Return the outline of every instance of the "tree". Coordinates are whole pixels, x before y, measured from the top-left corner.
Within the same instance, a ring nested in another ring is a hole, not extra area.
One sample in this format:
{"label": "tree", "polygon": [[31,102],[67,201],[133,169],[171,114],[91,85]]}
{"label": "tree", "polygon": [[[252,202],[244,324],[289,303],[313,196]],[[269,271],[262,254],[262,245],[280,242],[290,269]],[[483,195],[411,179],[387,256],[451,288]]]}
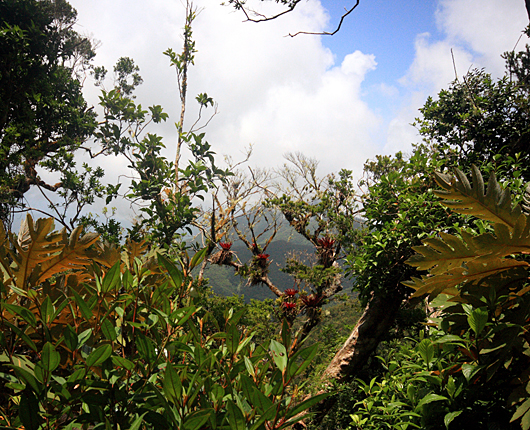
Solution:
{"label": "tree", "polygon": [[[93,132],[95,125],[95,115],[87,105],[82,95],[80,79],[94,54],[90,40],[81,36],[72,29],[76,19],[76,11],[64,0],[7,0],[0,3],[0,55],[2,59],[0,64],[0,217],[5,225],[10,225],[14,208],[20,210],[26,207],[23,199],[26,192],[33,186],[53,191],[70,186],[65,179],[73,162],[72,154]],[[39,164],[51,172],[59,172],[63,175],[59,182],[50,185],[41,178],[37,171]],[[86,172],[87,178],[97,184],[100,171]]]}
{"label": "tree", "polygon": [[[480,162],[483,169],[489,173],[496,172],[504,178],[515,177],[509,186],[516,196],[516,202],[523,198],[523,178],[527,173],[529,151],[525,145],[518,146],[528,127],[527,94],[519,81],[506,78],[493,82],[490,76],[482,72],[473,71],[461,82],[455,81],[449,90],[440,92],[438,100],[429,99],[421,111],[423,117],[417,121],[425,142],[415,145],[413,154],[407,159],[398,153],[395,157],[380,156],[365,166],[367,177],[363,180],[367,188],[363,198],[363,211],[366,233],[349,259],[350,273],[355,276],[354,286],[367,307],[350,337],[331,362],[324,375],[327,380],[349,381],[358,374],[381,341],[387,338],[395,323],[396,316],[417,304],[421,300],[410,297],[413,292],[401,284],[414,274],[405,263],[414,253],[413,247],[420,245],[422,240],[435,232],[450,233],[463,226],[479,232],[487,231],[488,226],[448,212],[436,202],[431,191],[435,185],[433,175],[436,170],[445,170],[461,165],[468,172],[473,162]],[[329,404],[318,406],[324,415],[329,408]],[[525,54],[521,54],[518,65],[524,64]]]}
{"label": "tree", "polygon": [[[426,144],[442,158],[448,167],[458,165],[465,171],[470,171],[471,164],[495,163],[499,168],[502,158],[509,157],[520,161],[520,177],[525,181],[530,181],[530,108],[529,103],[530,95],[527,77],[529,52],[527,46],[526,51],[505,54],[507,61],[507,75],[501,79],[495,80],[483,70],[472,70],[461,80],[455,80],[447,90],[441,90],[436,101],[431,96],[420,110],[422,116],[415,123]],[[502,171],[500,176],[510,176],[510,171]],[[497,155],[503,156],[500,160],[494,160]]]}
{"label": "tree", "polygon": [[[426,297],[431,301],[442,293],[450,298],[442,311],[439,338],[446,351],[453,345],[458,352],[440,372],[453,378],[463,392],[462,397],[473,409],[461,407],[453,412],[455,424],[463,427],[473,422],[475,426],[480,422],[484,427],[504,415],[504,422],[497,423],[508,429],[509,421],[521,420],[522,429],[530,429],[530,393],[528,389],[530,362],[527,352],[529,348],[528,327],[530,303],[528,270],[530,266],[525,256],[530,253],[530,217],[528,213],[530,198],[530,184],[526,189],[523,207],[512,202],[509,189],[504,189],[492,174],[486,188],[478,168],[472,167],[472,185],[459,169],[452,175],[436,173],[436,181],[443,190],[434,193],[443,199],[442,204],[454,212],[478,218],[491,225],[492,230],[476,234],[461,228],[453,235],[442,233],[424,240],[422,246],[415,247],[417,253],[408,260],[409,264],[421,270],[429,270],[429,275],[414,278],[405,284],[415,289],[414,297]],[[512,411],[506,416],[506,407]]]}

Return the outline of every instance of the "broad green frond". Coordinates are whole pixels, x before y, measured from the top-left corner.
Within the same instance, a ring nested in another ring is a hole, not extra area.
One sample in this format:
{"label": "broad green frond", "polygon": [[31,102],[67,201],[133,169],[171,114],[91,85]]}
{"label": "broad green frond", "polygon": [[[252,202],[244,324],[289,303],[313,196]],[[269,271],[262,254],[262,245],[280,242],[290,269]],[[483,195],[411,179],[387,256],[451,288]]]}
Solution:
{"label": "broad green frond", "polygon": [[483,178],[476,166],[472,166],[472,177],[473,187],[463,173],[459,170],[455,169],[455,176],[439,173],[435,173],[435,181],[445,190],[441,191],[433,191],[436,195],[445,199],[441,203],[450,208],[457,213],[471,215],[481,219],[496,223],[501,223],[513,228],[522,212],[521,208],[518,204],[513,207],[509,190],[503,189],[497,181],[494,174],[491,176],[485,193]]}
{"label": "broad green frond", "polygon": [[462,233],[462,239],[446,233],[440,233],[440,238],[432,238],[423,240],[424,246],[412,247],[417,253],[407,260],[407,264],[416,267],[420,270],[430,270],[432,275],[440,274],[455,268],[461,267],[462,264],[477,257],[479,251],[477,250],[472,236],[464,231]]}
{"label": "broad green frond", "polygon": [[36,286],[48,279],[55,274],[70,270],[78,270],[91,263],[91,259],[86,255],[86,249],[96,242],[99,236],[97,233],[89,233],[81,237],[82,227],[78,226],[71,234],[69,239],[64,231],[63,233],[63,242],[68,244],[63,248],[59,254],[41,264],[31,277],[32,284]]}
{"label": "broad green frond", "polygon": [[416,290],[413,297],[428,295],[431,300],[441,293],[457,296],[459,290],[455,287],[471,282],[478,282],[485,285],[489,277],[517,267],[530,266],[527,262],[514,259],[513,255],[530,254],[530,216],[523,214],[519,206],[512,207],[511,200],[507,190],[503,190],[497,182],[493,174],[489,180],[487,192],[484,194],[484,183],[480,173],[473,165],[473,188],[461,171],[455,170],[456,178],[437,173],[436,180],[446,190],[434,192],[447,200],[442,203],[459,213],[469,214],[493,223],[494,233],[486,233],[474,236],[462,230],[459,236],[442,233],[437,237],[424,240],[423,246],[413,247],[417,253],[408,260],[408,264],[422,270],[428,270],[431,274],[403,283]]}
{"label": "broad green frond", "polygon": [[412,297],[420,297],[425,295],[429,295],[429,300],[433,300],[436,296],[442,293],[452,296],[459,296],[459,290],[455,287],[461,284],[473,281],[484,280],[488,277],[514,268],[523,266],[526,267],[530,266],[527,262],[511,259],[495,259],[491,260],[476,260],[468,262],[464,267],[454,268],[438,275],[432,276],[423,276],[421,278],[412,278],[412,280],[404,282],[404,284],[416,290]]}
{"label": "broad green frond", "polygon": [[29,213],[21,229],[24,233],[18,237],[20,241],[14,241],[13,244],[17,252],[9,252],[16,265],[12,272],[16,273],[17,287],[22,290],[27,290],[28,286],[27,283],[30,276],[35,267],[51,259],[60,252],[64,246],[61,242],[61,233],[52,233],[53,223],[53,219],[39,219],[35,224]]}

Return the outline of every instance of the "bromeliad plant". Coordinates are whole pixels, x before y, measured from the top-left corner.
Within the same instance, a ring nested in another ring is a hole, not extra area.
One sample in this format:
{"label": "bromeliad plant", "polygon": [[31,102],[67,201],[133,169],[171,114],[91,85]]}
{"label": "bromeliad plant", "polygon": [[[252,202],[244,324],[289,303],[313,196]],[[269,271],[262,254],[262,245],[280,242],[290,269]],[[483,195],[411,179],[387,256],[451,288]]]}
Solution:
{"label": "bromeliad plant", "polygon": [[[63,233],[52,232],[52,220],[39,220],[35,223],[29,218],[19,237],[0,230],[0,266],[2,270],[0,308],[0,419],[2,428],[48,429],[103,428],[200,430],[220,428],[266,430],[287,428],[298,420],[298,415],[326,396],[324,394],[299,402],[293,380],[306,369],[317,352],[317,346],[301,349],[291,355],[284,345],[289,339],[268,341],[264,346],[254,345],[252,333],[243,330],[239,323],[242,314],[227,311],[221,325],[207,313],[199,312],[200,306],[190,294],[191,282],[171,259],[163,255],[147,255],[141,245],[131,243],[121,255],[118,250],[99,247],[95,234],[82,236],[79,228],[69,238]],[[200,263],[201,253],[187,264],[186,271]],[[113,265],[100,264],[108,258],[117,260]]]}
{"label": "bromeliad plant", "polygon": [[456,411],[455,428],[460,428],[482,414],[481,420],[496,419],[495,414],[500,410],[511,411],[502,428],[509,428],[510,414],[512,425],[518,421],[524,430],[530,429],[530,295],[529,274],[530,264],[525,254],[530,254],[530,217],[528,213],[530,193],[528,186],[523,206],[513,205],[509,191],[502,188],[492,175],[486,188],[478,168],[472,167],[472,186],[463,173],[456,169],[455,176],[437,173],[436,180],[443,190],[434,192],[445,200],[441,203],[458,213],[476,217],[480,220],[478,233],[462,229],[455,235],[440,233],[435,237],[423,241],[424,245],[414,249],[419,252],[407,261],[421,270],[428,270],[429,274],[404,283],[416,290],[414,297],[428,296],[429,301],[442,294],[450,298],[443,310],[440,323],[444,348],[453,348],[458,352],[453,361],[441,372],[447,379],[451,374],[464,388],[465,396],[475,407]]}

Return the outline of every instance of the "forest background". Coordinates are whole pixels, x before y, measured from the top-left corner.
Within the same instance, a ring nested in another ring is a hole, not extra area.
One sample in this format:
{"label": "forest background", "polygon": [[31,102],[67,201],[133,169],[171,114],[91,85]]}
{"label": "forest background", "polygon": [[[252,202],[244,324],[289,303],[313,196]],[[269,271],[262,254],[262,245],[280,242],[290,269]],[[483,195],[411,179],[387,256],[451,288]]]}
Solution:
{"label": "forest background", "polygon": [[[193,27],[199,13],[189,2],[185,9],[182,50],[163,52],[177,76],[179,111],[173,146],[152,131],[169,118],[160,105],[141,108],[134,93],[143,81],[133,60],[122,56],[115,65],[113,84],[106,80],[106,69],[92,65],[92,42],[74,30],[76,14],[66,2],[12,2],[2,3],[3,28],[2,117],[2,338],[2,418],[8,426],[34,428],[96,426],[206,428],[284,428],[304,420],[305,425],[360,428],[436,428],[467,425],[529,427],[527,311],[528,194],[523,186],[528,179],[528,50],[505,53],[507,76],[496,80],[477,68],[456,79],[437,99],[428,98],[415,122],[423,141],[413,145],[411,155],[379,156],[365,164],[361,180],[350,169],[320,176],[316,160],[296,152],[286,154],[287,163],[275,171],[247,167],[249,152],[221,167],[203,131],[217,115],[217,104],[207,93],[190,96],[188,85],[197,53]],[[223,266],[239,275],[245,285],[268,289],[276,300],[245,303],[240,299],[213,295],[204,272],[209,265]],[[97,198],[109,203],[125,197],[141,216],[125,231],[111,211],[99,216],[90,213]],[[281,234],[310,247],[288,254],[282,272],[291,276],[289,285],[272,277],[274,240]],[[82,163],[75,153],[97,160],[118,156],[131,170],[127,182],[104,184],[101,166]],[[79,84],[91,75],[100,89],[100,113],[85,103]],[[30,211],[52,215],[64,232],[54,234],[52,218],[35,221],[27,216],[18,235],[10,232],[16,213]],[[354,328],[341,320],[359,306],[366,308]],[[425,331],[426,297],[438,312]],[[29,197],[35,188],[50,207],[41,209]],[[434,181],[445,190],[444,208],[433,194]],[[327,354],[317,355],[314,335],[325,341]],[[339,295],[351,280],[359,296]],[[492,176],[486,192],[479,169]],[[336,318],[337,326],[322,324],[328,312]],[[418,279],[411,265],[431,274]],[[247,5],[229,2],[239,13]],[[316,417],[300,414],[313,406]],[[236,240],[248,253],[236,252]],[[187,107],[197,101],[197,112]],[[318,382],[311,375],[325,374]],[[472,185],[464,177],[472,172]]]}

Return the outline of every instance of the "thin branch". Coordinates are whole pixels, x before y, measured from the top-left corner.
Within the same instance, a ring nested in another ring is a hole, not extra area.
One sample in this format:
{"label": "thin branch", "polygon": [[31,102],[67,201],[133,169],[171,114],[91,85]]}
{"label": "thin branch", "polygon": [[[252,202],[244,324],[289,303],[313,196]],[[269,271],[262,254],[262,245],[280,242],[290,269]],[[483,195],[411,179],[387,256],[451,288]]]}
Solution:
{"label": "thin branch", "polygon": [[337,27],[333,32],[308,32],[300,31],[294,34],[290,34],[287,36],[294,37],[300,34],[313,35],[329,35],[331,36],[337,33],[341,28],[342,24],[344,20],[359,4],[360,0],[357,0],[355,5],[351,8],[347,10],[346,11],[341,17],[341,18]]}
{"label": "thin branch", "polygon": [[[289,8],[275,15],[268,17],[264,15],[253,10],[249,9],[249,12],[248,12],[240,2],[236,3],[246,16],[246,21],[257,22],[261,22],[273,20],[281,16],[291,12],[295,9],[296,5],[302,0],[294,0],[292,4],[289,7]],[[260,18],[251,18],[248,13],[250,12]]]}

